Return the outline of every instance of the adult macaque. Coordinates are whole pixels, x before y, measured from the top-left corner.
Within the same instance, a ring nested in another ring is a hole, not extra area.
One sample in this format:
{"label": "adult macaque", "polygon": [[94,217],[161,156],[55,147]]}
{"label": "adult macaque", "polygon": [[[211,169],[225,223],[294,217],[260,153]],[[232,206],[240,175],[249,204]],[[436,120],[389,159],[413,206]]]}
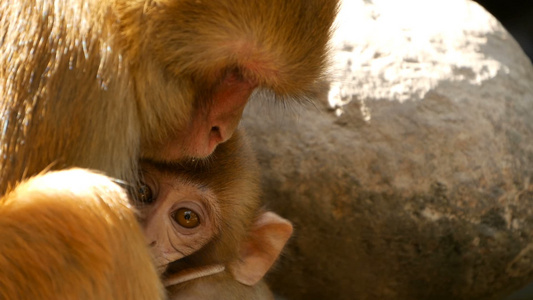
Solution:
{"label": "adult macaque", "polygon": [[0,4],[0,152],[0,194],[4,194],[8,187],[49,167],[56,169],[74,166],[100,170],[113,177],[135,183],[138,174],[136,166],[139,156],[158,161],[176,160],[185,157],[206,157],[220,144],[231,137],[251,93],[257,88],[268,89],[280,100],[292,98],[301,99],[312,92],[316,82],[323,74],[326,58],[326,46],[337,7],[337,0],[225,0],[209,1],[187,0],[2,0]]}
{"label": "adult macaque", "polygon": [[107,177],[78,169],[46,173],[19,184],[16,189],[6,194],[0,206],[0,299],[10,300],[39,299],[96,299],[100,300],[163,299],[165,294],[146,245],[146,241],[125,192]]}
{"label": "adult macaque", "polygon": [[258,166],[252,153],[240,133],[236,132],[230,140],[220,145],[209,159],[200,161],[187,161],[176,164],[167,164],[146,162],[142,164],[144,171],[144,183],[140,190],[140,209],[143,226],[159,272],[163,274],[163,281],[169,289],[171,299],[273,299],[272,295],[262,278],[277,258],[292,232],[292,225],[286,220],[271,212],[260,210],[258,172]]}

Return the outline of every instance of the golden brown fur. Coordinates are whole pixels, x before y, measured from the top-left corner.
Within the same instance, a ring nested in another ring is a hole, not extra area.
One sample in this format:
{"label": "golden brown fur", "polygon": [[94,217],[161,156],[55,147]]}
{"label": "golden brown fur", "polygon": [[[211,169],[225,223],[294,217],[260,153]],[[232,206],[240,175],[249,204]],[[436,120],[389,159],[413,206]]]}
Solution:
{"label": "golden brown fur", "polygon": [[164,299],[164,292],[146,246],[146,241],[124,191],[104,176],[77,169],[66,171],[52,172],[28,180],[6,195],[4,204],[0,206],[0,299],[12,300],[35,299],[125,299]]}
{"label": "golden brown fur", "polygon": [[[281,98],[303,98],[313,91],[313,86],[323,73],[326,59],[326,44],[337,7],[336,0],[255,0],[198,1],[194,0],[5,0],[0,2],[0,107],[1,119],[0,194],[25,176],[34,175],[52,164],[54,169],[75,166],[105,171],[107,175],[132,181],[136,178],[135,164],[139,155],[160,160],[172,160],[198,153],[203,156],[213,150],[187,144],[189,139],[196,139],[187,135],[192,117],[198,119],[221,106],[236,111],[228,130],[232,131],[249,94],[257,86],[273,90]],[[235,96],[235,91],[225,85],[235,83],[245,92]],[[233,96],[237,98],[235,105],[222,103]],[[170,143],[169,151],[160,151]]]}

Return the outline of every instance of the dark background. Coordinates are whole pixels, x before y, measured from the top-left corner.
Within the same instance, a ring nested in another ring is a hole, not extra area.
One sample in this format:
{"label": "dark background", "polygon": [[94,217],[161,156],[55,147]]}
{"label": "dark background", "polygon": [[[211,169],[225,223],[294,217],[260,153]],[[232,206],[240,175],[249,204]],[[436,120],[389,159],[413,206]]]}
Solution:
{"label": "dark background", "polygon": [[529,58],[533,60],[533,0],[476,0],[476,2],[480,4],[499,20],[503,25],[513,36],[520,44]]}

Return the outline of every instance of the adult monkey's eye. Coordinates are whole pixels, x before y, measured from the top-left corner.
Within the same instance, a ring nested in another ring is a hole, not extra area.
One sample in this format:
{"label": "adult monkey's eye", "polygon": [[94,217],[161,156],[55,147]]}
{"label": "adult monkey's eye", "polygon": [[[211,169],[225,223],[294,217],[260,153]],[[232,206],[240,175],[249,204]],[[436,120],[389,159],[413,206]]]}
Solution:
{"label": "adult monkey's eye", "polygon": [[148,185],[143,182],[141,182],[138,187],[137,193],[139,201],[146,204],[150,204],[153,203],[154,199],[153,197],[153,193],[151,189]]}
{"label": "adult monkey's eye", "polygon": [[197,213],[191,209],[185,207],[177,210],[172,216],[175,221],[181,226],[188,229],[197,227],[200,223],[200,219]]}

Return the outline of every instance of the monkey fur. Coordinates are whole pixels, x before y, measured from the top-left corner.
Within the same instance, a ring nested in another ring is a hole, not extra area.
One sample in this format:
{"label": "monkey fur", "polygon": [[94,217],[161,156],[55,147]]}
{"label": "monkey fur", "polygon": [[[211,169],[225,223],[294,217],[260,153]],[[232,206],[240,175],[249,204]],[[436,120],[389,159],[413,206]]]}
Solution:
{"label": "monkey fur", "polygon": [[[75,205],[76,197],[55,205],[36,191],[21,197],[12,196],[25,189],[16,185],[45,171],[76,167],[92,169],[130,184],[138,182],[138,158],[160,161],[177,161],[189,157],[208,157],[217,146],[230,138],[252,93],[259,88],[282,103],[304,99],[315,92],[315,84],[323,77],[327,60],[327,45],[338,4],[336,0],[231,0],[211,1],[189,0],[4,0],[0,2],[0,192],[0,211],[20,217],[22,223],[1,224],[1,236],[20,242],[18,253],[1,272],[0,282],[12,282],[9,274],[19,272],[14,278],[41,295],[57,291],[57,297],[96,299],[114,298],[121,289],[119,284],[111,295],[104,292],[107,282],[94,279],[95,266],[116,257],[106,251],[94,254],[83,244],[58,245],[56,235],[69,228],[74,232],[100,226],[111,232],[116,229],[102,214],[84,222],[82,217],[88,209],[85,204]],[[25,203],[32,203],[27,208],[48,210],[51,216],[43,228],[35,224],[25,229],[24,218],[30,220],[33,212],[24,212]],[[25,260],[38,250],[52,257],[69,257],[87,251],[90,258],[75,260],[69,265],[53,259]],[[94,233],[88,240],[97,245],[111,243],[104,234]],[[147,293],[159,298],[156,285],[148,284],[152,275],[146,275]],[[138,248],[136,243],[118,239],[122,247]],[[45,268],[61,274],[76,274],[56,277],[43,273]],[[121,231],[124,236],[137,236],[137,229],[130,228],[131,232]],[[69,215],[80,217],[68,219],[70,226],[65,227],[61,220]],[[129,264],[122,255],[117,255],[117,264]],[[147,268],[146,259],[142,257],[137,264]],[[148,299],[141,293],[128,299]],[[119,218],[121,226],[129,226],[127,220]],[[60,292],[70,287],[74,294]],[[258,93],[254,100],[264,97],[265,93]],[[127,271],[130,277],[140,272]],[[145,251],[139,246],[139,257]],[[20,207],[12,203],[21,200]]]}
{"label": "monkey fur", "polygon": [[27,180],[5,195],[0,206],[0,299],[10,300],[41,299],[99,299],[103,300],[130,299],[165,299],[165,293],[146,245],[146,240],[138,223],[137,218],[124,190],[105,176],[80,169],[50,172]]}

